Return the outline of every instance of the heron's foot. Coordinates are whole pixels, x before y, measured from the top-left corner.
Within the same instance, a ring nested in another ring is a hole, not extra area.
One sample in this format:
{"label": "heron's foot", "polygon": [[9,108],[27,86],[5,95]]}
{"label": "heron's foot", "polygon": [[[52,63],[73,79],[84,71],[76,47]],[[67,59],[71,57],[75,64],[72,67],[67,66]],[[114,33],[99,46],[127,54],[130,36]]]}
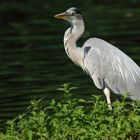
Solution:
{"label": "heron's foot", "polygon": [[113,110],[112,107],[111,103],[108,104],[108,109],[112,111]]}

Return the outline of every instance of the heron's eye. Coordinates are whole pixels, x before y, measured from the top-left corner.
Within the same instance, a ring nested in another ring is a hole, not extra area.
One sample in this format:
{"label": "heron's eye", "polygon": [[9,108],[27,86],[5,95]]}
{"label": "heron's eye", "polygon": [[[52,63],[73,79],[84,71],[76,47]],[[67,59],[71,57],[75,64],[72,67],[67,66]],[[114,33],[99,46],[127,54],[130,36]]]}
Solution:
{"label": "heron's eye", "polygon": [[65,12],[65,15],[69,15],[69,13],[67,12]]}
{"label": "heron's eye", "polygon": [[74,12],[70,15],[74,16],[76,13]]}

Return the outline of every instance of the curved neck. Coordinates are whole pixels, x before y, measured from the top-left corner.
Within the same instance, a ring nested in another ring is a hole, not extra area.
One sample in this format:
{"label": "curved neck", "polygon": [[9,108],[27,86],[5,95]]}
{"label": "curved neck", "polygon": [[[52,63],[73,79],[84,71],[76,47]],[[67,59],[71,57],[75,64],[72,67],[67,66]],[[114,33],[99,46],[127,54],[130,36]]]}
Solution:
{"label": "curved neck", "polygon": [[84,31],[84,23],[82,19],[79,19],[72,23],[72,26],[68,29],[66,31],[64,37],[64,44],[65,50],[69,58],[76,64],[82,67],[83,66],[82,57],[81,49],[76,46],[76,43],[77,41],[83,33]]}
{"label": "curved neck", "polygon": [[71,23],[72,26],[66,30],[64,37],[64,47],[66,47],[71,48],[76,47],[76,43],[77,41],[83,33],[84,31],[84,23],[82,19],[80,19],[78,20],[73,23]]}

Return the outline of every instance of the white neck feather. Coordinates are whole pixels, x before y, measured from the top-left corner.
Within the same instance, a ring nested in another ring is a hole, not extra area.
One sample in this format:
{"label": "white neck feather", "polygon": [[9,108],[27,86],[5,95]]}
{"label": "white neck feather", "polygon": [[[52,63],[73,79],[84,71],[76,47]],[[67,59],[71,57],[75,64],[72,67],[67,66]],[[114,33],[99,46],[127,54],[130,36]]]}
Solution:
{"label": "white neck feather", "polygon": [[[65,34],[64,35],[64,46],[67,47],[76,47],[76,41],[78,40],[83,33],[84,31],[84,25],[83,20],[79,20],[74,24],[72,24],[72,26],[66,30]],[[72,45],[74,45],[75,43],[75,46]]]}
{"label": "white neck feather", "polygon": [[76,44],[77,41],[83,33],[84,31],[84,25],[83,20],[80,19],[78,20],[72,24],[72,27],[68,28],[65,33],[64,38],[64,44],[65,50],[69,58],[76,64],[81,66],[83,65],[81,61],[83,59],[81,58],[82,56],[80,48],[77,47]]}

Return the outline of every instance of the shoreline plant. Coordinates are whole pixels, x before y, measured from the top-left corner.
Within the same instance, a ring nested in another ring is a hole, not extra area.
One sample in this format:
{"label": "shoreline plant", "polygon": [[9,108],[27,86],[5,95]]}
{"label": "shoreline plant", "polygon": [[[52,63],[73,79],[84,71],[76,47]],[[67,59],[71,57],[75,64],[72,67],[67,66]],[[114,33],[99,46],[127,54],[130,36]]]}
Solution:
{"label": "shoreline plant", "polygon": [[113,104],[113,111],[108,110],[107,106],[106,101],[99,96],[93,96],[88,99],[77,99],[72,97],[72,91],[77,87],[73,87],[69,84],[65,84],[57,89],[64,93],[64,98],[59,101],[53,99],[45,106],[42,105],[43,99],[36,100],[32,100],[30,105],[27,109],[25,113],[21,114],[13,119],[6,122],[6,129],[2,132],[0,132],[0,140],[140,140],[140,102],[125,102],[125,100],[121,101],[123,102],[115,101]]}

